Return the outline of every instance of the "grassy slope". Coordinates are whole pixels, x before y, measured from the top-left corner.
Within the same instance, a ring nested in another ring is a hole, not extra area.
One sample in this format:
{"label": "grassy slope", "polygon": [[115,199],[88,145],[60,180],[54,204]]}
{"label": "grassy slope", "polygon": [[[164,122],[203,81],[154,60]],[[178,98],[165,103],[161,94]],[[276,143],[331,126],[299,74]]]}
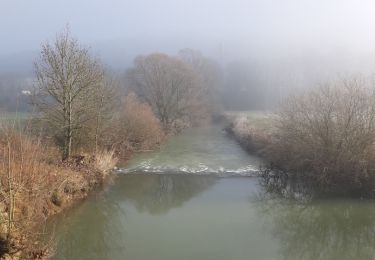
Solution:
{"label": "grassy slope", "polygon": [[242,127],[255,129],[260,131],[271,132],[274,128],[275,120],[275,116],[272,112],[266,111],[229,111],[224,113],[230,121],[230,122],[235,124],[234,127],[237,128]]}
{"label": "grassy slope", "polygon": [[233,111],[225,113],[225,117],[228,123],[226,129],[238,142],[243,148],[252,153],[259,153],[271,142],[275,127],[275,115],[267,111]]}

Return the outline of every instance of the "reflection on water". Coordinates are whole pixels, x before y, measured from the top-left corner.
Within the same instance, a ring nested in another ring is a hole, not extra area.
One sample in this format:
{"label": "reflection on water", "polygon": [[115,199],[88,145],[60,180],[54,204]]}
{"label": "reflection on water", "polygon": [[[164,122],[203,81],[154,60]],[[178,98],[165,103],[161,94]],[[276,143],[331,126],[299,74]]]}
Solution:
{"label": "reflection on water", "polygon": [[124,251],[126,243],[121,234],[127,229],[118,218],[120,216],[126,216],[125,212],[116,201],[111,201],[102,196],[100,198],[94,199],[86,203],[79,208],[74,210],[74,212],[68,212],[65,216],[61,216],[53,221],[50,226],[54,229],[54,235],[57,239],[57,252],[55,258],[58,259],[81,259],[110,259],[114,256],[121,260],[121,254],[116,252]]}
{"label": "reflection on water", "polygon": [[202,176],[133,174],[120,176],[114,185],[100,195],[92,198],[66,216],[58,219],[56,229],[58,244],[56,259],[121,259],[138,260],[211,259],[215,260],[244,259],[372,259],[375,254],[375,205],[372,201],[327,199],[323,200],[287,199],[278,195],[267,193],[256,178],[221,178]]}
{"label": "reflection on water", "polygon": [[375,251],[375,206],[374,201],[348,200],[346,199],[321,199],[317,200],[309,199],[305,200],[287,199],[277,196],[260,196],[263,198],[258,201],[257,206],[259,210],[259,216],[264,220],[265,232],[269,232],[277,241],[279,245],[279,258],[287,259],[374,259]]}
{"label": "reflection on water", "polygon": [[[69,213],[56,219],[57,253],[55,259],[84,260],[123,260],[196,260],[301,259],[373,259],[375,254],[375,204],[371,201],[354,200],[312,199],[311,190],[297,182],[291,183],[286,182],[283,177],[270,179],[243,177],[220,178],[209,175],[200,175],[196,173],[213,174],[222,176],[239,175],[251,175],[250,168],[258,165],[259,160],[248,156],[236,143],[225,136],[217,126],[212,128],[193,129],[173,138],[159,151],[137,157],[133,160],[125,174],[120,173],[114,184],[100,194],[85,201],[81,206]],[[158,170],[160,174],[150,174],[154,170]],[[181,174],[195,171],[195,175]]]}
{"label": "reflection on water", "polygon": [[164,174],[160,175],[149,174],[147,175],[128,175],[127,178],[120,178],[118,184],[122,188],[116,190],[116,195],[120,197],[124,200],[128,200],[135,205],[136,209],[141,212],[146,211],[151,214],[163,214],[168,212],[172,208],[180,207],[185,202],[207,189],[215,183],[217,179],[212,176],[191,176],[185,175],[181,176]]}
{"label": "reflection on water", "polygon": [[[152,215],[166,214],[170,209],[180,207],[187,201],[207,189],[215,183],[217,178],[210,176],[194,176],[158,175],[126,175],[118,178],[116,185],[109,190],[95,197],[91,198],[79,208],[55,220],[50,225],[57,237],[58,243],[58,249],[55,259],[123,259],[123,255],[126,250],[127,240],[127,221],[128,213],[133,216],[137,214],[141,220],[141,213],[146,213]],[[132,207],[135,207],[136,213]]]}

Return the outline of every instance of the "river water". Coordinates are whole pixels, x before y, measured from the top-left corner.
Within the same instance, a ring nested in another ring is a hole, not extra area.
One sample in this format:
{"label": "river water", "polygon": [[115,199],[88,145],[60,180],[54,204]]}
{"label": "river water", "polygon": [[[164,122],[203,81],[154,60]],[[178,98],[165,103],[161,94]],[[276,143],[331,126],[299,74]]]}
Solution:
{"label": "river water", "polygon": [[339,199],[301,200],[291,200],[267,193],[254,175],[261,162],[258,158],[248,155],[218,127],[188,129],[180,135],[172,138],[158,151],[137,156],[120,170],[113,184],[108,186],[104,191],[91,197],[78,207],[54,220],[57,248],[55,259],[93,259],[164,260],[209,260],[282,259],[375,259],[375,207],[373,201]]}

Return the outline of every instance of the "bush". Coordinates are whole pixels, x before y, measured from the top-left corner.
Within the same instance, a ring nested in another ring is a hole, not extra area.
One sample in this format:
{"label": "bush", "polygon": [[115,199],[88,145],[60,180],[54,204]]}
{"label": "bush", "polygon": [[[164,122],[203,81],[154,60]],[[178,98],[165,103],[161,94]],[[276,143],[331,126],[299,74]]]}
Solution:
{"label": "bush", "polygon": [[114,150],[106,151],[108,150],[100,150],[102,151],[98,151],[95,155],[93,164],[95,169],[97,169],[104,174],[108,173],[108,171],[112,169],[116,166],[117,162],[117,157],[116,159]]}
{"label": "bush", "polygon": [[348,80],[342,80],[299,95],[292,96],[283,103],[279,116],[275,139],[267,150],[267,154],[273,166],[288,172],[295,176],[307,177],[317,184],[326,189],[342,189],[348,191],[370,190],[375,181],[375,91],[373,82],[362,78],[355,78]]}
{"label": "bush", "polygon": [[156,117],[148,104],[140,102],[135,94],[131,93],[123,100],[123,108],[119,115],[115,129],[116,129],[113,137],[115,140],[111,143],[116,143],[119,150],[146,150],[151,149],[156,146],[162,141],[164,134],[160,122]]}

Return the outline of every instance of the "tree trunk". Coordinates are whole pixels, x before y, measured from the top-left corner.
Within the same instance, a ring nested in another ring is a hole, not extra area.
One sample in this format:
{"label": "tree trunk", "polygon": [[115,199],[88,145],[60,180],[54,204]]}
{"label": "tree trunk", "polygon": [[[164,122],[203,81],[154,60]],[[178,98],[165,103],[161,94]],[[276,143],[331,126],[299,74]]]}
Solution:
{"label": "tree trunk", "polygon": [[67,158],[70,158],[72,149],[72,133],[73,129],[72,116],[72,103],[71,90],[69,93],[69,102],[68,119],[69,123],[68,130],[68,147]]}
{"label": "tree trunk", "polygon": [[9,201],[8,220],[8,228],[7,232],[8,238],[11,234],[13,221],[14,201],[13,188],[12,181],[13,181],[11,169],[11,144],[9,139],[7,143],[8,149],[8,173],[8,185],[9,193],[8,191]]}
{"label": "tree trunk", "polygon": [[71,155],[72,145],[72,133],[73,129],[72,122],[72,110],[71,93],[69,93],[69,94],[66,111],[66,122],[65,138],[64,143],[63,160],[65,160],[69,159]]}

